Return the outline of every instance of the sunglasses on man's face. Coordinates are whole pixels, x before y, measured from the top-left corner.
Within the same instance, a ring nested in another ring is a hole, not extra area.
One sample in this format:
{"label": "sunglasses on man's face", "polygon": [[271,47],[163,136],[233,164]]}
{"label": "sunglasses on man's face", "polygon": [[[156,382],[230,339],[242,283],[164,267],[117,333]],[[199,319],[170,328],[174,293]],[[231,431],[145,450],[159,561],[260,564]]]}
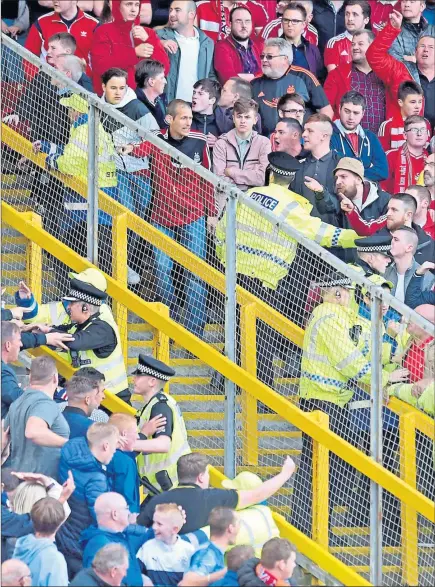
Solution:
{"label": "sunglasses on man's face", "polygon": [[282,54],[274,55],[262,53],[261,55],[260,53],[260,58],[262,61],[266,59],[266,60],[270,61],[275,58],[283,56]]}

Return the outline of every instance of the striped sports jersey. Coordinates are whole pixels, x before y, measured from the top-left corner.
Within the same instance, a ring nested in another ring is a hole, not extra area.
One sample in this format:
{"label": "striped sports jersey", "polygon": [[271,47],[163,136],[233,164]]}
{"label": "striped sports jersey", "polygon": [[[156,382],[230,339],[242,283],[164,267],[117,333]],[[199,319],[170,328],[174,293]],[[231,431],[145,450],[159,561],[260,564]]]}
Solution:
{"label": "striped sports jersey", "polygon": [[[261,36],[265,39],[279,37],[281,37],[283,33],[282,24],[282,19],[278,18],[268,23],[264,28]],[[306,26],[302,36],[309,42],[317,46],[318,44],[318,31],[311,23]]]}
{"label": "striped sports jersey", "polygon": [[[404,126],[404,121],[401,114],[397,113],[396,115],[388,119],[381,124],[379,129],[378,136],[385,151],[397,149],[403,145],[405,141]],[[425,119],[428,132],[428,144],[432,134],[431,127],[429,121]]]}
{"label": "striped sports jersey", "polygon": [[324,54],[324,63],[326,67],[333,65],[337,67],[342,64],[351,62],[351,47],[352,35],[346,31],[345,32],[330,39],[326,46]]}

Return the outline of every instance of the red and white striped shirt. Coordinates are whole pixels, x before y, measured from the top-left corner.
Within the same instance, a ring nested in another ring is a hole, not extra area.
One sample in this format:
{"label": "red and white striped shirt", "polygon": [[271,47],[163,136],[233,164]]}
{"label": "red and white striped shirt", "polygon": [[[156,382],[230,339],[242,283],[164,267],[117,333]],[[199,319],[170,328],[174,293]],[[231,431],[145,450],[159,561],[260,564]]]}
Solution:
{"label": "red and white striped shirt", "polygon": [[[265,39],[272,38],[281,37],[283,33],[282,24],[282,19],[278,18],[268,23],[264,28],[261,36]],[[314,45],[318,46],[318,30],[311,24],[307,24],[302,35],[307,41]]]}
{"label": "red and white striped shirt", "polygon": [[[226,38],[230,33],[230,25],[229,18],[230,10],[224,6],[222,0],[200,0],[197,4],[197,12],[196,16],[199,29],[209,36],[215,42]],[[260,33],[266,25],[268,21],[268,16],[266,10],[260,3],[253,0],[246,0],[245,2],[241,1],[235,3],[235,6],[246,7],[251,13],[252,17],[253,29],[260,29]]]}
{"label": "red and white striped shirt", "polygon": [[349,64],[351,61],[351,48],[352,36],[347,30],[345,32],[330,39],[327,44],[324,53],[324,61],[325,67],[332,65],[338,66],[342,64]]}
{"label": "red and white striped shirt", "polygon": [[372,28],[373,33],[376,35],[380,32],[389,21],[389,17],[392,12],[394,8],[395,4],[397,4],[396,0],[378,0],[375,2],[371,2],[371,16],[370,21]]}
{"label": "red and white striped shirt", "polygon": [[[385,151],[397,149],[403,145],[406,138],[404,132],[404,120],[399,112],[392,117],[383,122],[379,127],[378,136]],[[432,135],[432,130],[429,121],[425,119],[428,132],[428,143]]]}

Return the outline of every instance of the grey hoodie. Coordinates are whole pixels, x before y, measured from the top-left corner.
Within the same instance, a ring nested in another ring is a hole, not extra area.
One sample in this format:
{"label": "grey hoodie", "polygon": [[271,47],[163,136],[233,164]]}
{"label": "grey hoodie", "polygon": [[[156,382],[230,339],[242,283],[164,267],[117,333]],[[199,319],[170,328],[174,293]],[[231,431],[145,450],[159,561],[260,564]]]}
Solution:
{"label": "grey hoodie", "polygon": [[14,549],[13,558],[20,560],[28,565],[32,576],[32,587],[39,587],[64,586],[68,585],[68,575],[66,562],[64,557],[58,550],[55,543],[51,540],[47,538],[36,538],[34,534],[29,535],[18,538]]}
{"label": "grey hoodie", "polygon": [[[158,123],[152,114],[142,102],[137,97],[135,92],[128,86],[126,93],[120,104],[112,104],[111,106],[133,120],[147,131],[159,130]],[[121,127],[112,119],[106,116],[102,122],[106,131],[111,132],[115,148],[129,144],[141,144],[142,138],[135,132],[126,127]],[[148,158],[144,157],[140,158],[129,155],[121,155],[117,153],[115,159],[117,169],[128,172],[135,172],[149,168]],[[104,94],[102,98],[106,102]]]}

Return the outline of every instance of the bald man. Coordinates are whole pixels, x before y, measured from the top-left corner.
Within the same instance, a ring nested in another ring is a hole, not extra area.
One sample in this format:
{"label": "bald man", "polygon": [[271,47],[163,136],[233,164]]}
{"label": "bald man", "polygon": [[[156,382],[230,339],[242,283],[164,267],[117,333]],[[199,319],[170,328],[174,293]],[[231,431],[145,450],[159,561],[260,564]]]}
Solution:
{"label": "bald man", "polygon": [[24,562],[16,559],[11,559],[4,562],[1,567],[1,583],[3,587],[28,587],[32,585],[30,569]]}
{"label": "bald man", "polygon": [[95,511],[98,527],[91,526],[84,531],[81,536],[81,544],[83,551],[83,568],[90,567],[97,551],[107,544],[115,542],[123,545],[129,553],[129,566],[125,580],[126,585],[142,585],[142,579],[140,567],[136,556],[137,552],[142,545],[154,535],[152,531],[144,527],[130,524],[135,522],[135,516],[131,515],[125,498],[120,494],[113,492],[108,492],[100,495],[95,502]]}

